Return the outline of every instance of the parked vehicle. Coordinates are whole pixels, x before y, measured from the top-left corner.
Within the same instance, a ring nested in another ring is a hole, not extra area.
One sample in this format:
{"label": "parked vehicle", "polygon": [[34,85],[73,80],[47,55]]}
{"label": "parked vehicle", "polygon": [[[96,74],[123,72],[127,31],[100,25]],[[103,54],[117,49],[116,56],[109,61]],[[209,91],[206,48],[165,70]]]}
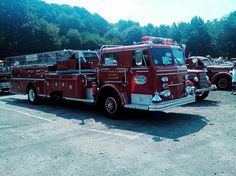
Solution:
{"label": "parked vehicle", "polygon": [[218,89],[223,90],[227,90],[231,88],[231,84],[232,76],[230,73],[231,70],[232,72],[233,66],[228,66],[212,65],[211,61],[208,58],[199,56],[193,56],[186,59],[188,60],[186,61],[188,69],[202,70],[206,71],[208,76],[209,76],[211,82],[216,85]]}
{"label": "parked vehicle", "polygon": [[187,69],[182,49],[178,46],[173,44],[172,40],[161,38],[145,36],[140,43],[127,46],[103,46],[100,50],[99,55],[94,51],[78,51],[74,50],[66,51],[60,56],[55,54],[55,63],[52,62],[43,64],[41,60],[53,54],[49,53],[45,54],[42,53],[24,56],[35,63],[28,63],[16,66],[12,69],[11,91],[15,93],[28,94],[28,99],[30,103],[35,104],[40,100],[40,97],[49,97],[53,99],[65,99],[101,105],[109,117],[115,118],[123,108],[128,108],[152,111],[160,111],[178,106],[187,104],[195,101],[195,88],[187,85]]}
{"label": "parked vehicle", "polygon": [[8,72],[8,71],[4,66],[4,61],[1,61],[0,59],[0,91],[9,91],[10,87],[10,72]]}
{"label": "parked vehicle", "polygon": [[197,101],[201,101],[205,99],[209,94],[209,92],[217,88],[216,87],[216,86],[212,84],[211,83],[208,76],[207,75],[205,71],[201,70],[197,70],[189,69],[188,72],[189,76],[189,80],[192,82],[194,87],[196,87],[196,99]]}

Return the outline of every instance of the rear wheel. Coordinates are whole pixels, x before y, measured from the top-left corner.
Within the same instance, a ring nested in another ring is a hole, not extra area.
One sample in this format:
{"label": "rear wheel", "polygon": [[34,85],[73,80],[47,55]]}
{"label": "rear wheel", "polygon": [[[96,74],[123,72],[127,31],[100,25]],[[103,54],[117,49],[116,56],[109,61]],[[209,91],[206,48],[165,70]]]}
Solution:
{"label": "rear wheel", "polygon": [[228,90],[230,88],[231,82],[230,78],[226,77],[221,77],[216,80],[216,85],[219,90]]}
{"label": "rear wheel", "polygon": [[201,101],[205,99],[209,94],[209,91],[205,92],[204,92],[196,94],[196,99],[197,101]]}
{"label": "rear wheel", "polygon": [[32,104],[37,104],[39,101],[39,96],[38,96],[35,88],[31,86],[32,87],[29,87],[27,92],[28,96],[28,101]]}
{"label": "rear wheel", "polygon": [[122,108],[120,97],[116,94],[118,93],[113,93],[111,94],[110,94],[106,96],[105,97],[103,103],[104,109],[108,117],[108,118],[115,119],[119,118],[120,110],[121,112],[121,106]]}

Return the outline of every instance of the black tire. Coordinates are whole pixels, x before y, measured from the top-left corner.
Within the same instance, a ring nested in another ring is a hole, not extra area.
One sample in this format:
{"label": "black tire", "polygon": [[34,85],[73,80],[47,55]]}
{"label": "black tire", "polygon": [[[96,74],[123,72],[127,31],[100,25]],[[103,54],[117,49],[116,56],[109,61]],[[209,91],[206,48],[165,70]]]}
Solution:
{"label": "black tire", "polygon": [[103,108],[108,118],[113,119],[118,119],[120,118],[119,114],[120,115],[122,107],[121,99],[120,99],[119,95],[116,94],[118,93],[111,93],[107,95],[106,95],[103,100]]}
{"label": "black tire", "polygon": [[28,100],[30,104],[38,104],[39,103],[39,99],[40,99],[38,95],[37,94],[36,89],[32,86],[30,86],[27,91],[28,96]]}
{"label": "black tire", "polygon": [[226,76],[222,77],[221,77],[216,80],[216,85],[219,90],[229,90],[231,86],[231,79],[228,77],[224,77]]}
{"label": "black tire", "polygon": [[201,93],[197,93],[196,96],[196,101],[202,101],[209,95],[209,91],[206,92]]}

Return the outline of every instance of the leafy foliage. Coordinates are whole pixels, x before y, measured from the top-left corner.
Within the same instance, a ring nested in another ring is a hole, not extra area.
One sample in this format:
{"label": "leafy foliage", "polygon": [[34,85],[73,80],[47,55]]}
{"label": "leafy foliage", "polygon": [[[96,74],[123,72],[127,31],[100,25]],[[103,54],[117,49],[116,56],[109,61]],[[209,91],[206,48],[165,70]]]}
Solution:
{"label": "leafy foliage", "polygon": [[204,22],[200,17],[195,17],[188,23],[183,22],[176,24],[155,26],[151,24],[143,26],[136,22],[128,20],[128,21],[121,20],[113,25],[109,23],[97,13],[93,14],[89,13],[86,9],[78,7],[72,7],[65,5],[48,4],[40,0],[0,0],[0,59],[12,55],[16,55],[62,49],[66,48],[71,49],[97,49],[106,44],[122,44],[124,45],[131,44],[135,41],[138,42],[143,35],[148,35],[172,38],[180,44],[185,43],[187,46],[187,54],[190,53],[193,55],[206,55],[232,57],[236,57],[236,11],[231,13],[219,20],[216,20]]}

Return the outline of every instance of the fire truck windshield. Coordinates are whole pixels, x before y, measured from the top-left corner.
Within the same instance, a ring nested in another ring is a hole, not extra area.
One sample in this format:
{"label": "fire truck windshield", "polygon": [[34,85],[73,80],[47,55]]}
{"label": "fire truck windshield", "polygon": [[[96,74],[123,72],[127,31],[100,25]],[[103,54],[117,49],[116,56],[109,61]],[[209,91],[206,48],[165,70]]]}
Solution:
{"label": "fire truck windshield", "polygon": [[156,65],[175,65],[173,64],[181,65],[185,64],[185,59],[184,61],[183,53],[180,49],[176,48],[177,49],[167,48],[152,48],[151,51],[153,59],[153,63]]}

